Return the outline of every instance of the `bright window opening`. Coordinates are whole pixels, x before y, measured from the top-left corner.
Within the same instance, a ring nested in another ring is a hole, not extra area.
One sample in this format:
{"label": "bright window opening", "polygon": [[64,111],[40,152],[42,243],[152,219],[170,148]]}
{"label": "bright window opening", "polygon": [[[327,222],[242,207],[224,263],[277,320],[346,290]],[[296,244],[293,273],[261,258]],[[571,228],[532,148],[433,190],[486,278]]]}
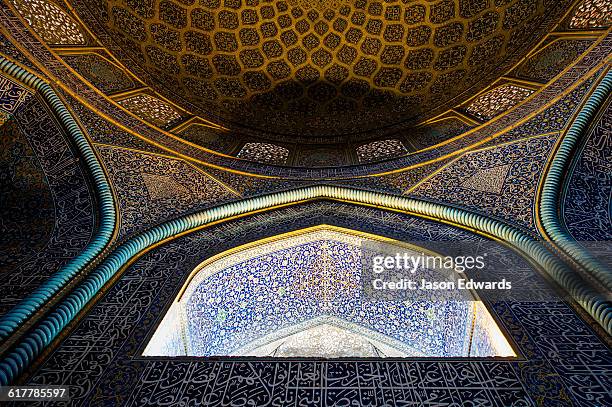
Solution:
{"label": "bright window opening", "polygon": [[402,243],[371,235],[330,226],[319,226],[267,239],[226,252],[204,262],[194,270],[161,322],[144,351],[144,356],[250,356],[273,357],[470,357],[517,356],[483,303],[476,298],[427,301],[422,299],[412,301],[403,299],[373,300],[364,294],[362,281],[363,243],[371,240],[408,250]]}

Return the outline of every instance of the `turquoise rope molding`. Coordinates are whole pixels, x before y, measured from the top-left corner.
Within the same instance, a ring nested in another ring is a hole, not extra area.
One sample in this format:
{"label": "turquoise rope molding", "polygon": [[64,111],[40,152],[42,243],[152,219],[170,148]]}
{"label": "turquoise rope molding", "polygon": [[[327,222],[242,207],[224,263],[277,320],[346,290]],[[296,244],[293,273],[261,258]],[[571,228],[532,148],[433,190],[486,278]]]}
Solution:
{"label": "turquoise rope molding", "polygon": [[608,292],[612,292],[612,271],[605,265],[595,258],[576,241],[562,223],[560,219],[561,197],[563,193],[567,173],[580,141],[595,118],[597,113],[611,93],[612,89],[612,71],[608,71],[578,114],[560,143],[558,149],[553,158],[549,169],[545,177],[542,188],[539,212],[542,225],[545,231],[553,242],[581,266],[605,288]]}
{"label": "turquoise rope molding", "polygon": [[0,340],[5,340],[22,324],[38,310],[76,275],[80,272],[100,254],[108,244],[113,236],[116,219],[115,203],[111,188],[103,170],[90,144],[69,112],[49,85],[39,78],[18,66],[7,59],[0,56],[0,71],[35,89],[54,113],[66,130],[68,135],[75,145],[89,175],[93,181],[99,212],[99,227],[94,236],[84,250],[62,267],[24,299],[0,318]]}
{"label": "turquoise rope molding", "polygon": [[314,199],[334,199],[404,211],[450,222],[488,234],[510,244],[518,250],[535,261],[545,270],[582,306],[608,331],[612,332],[610,321],[610,309],[584,281],[541,244],[517,228],[486,217],[460,209],[406,197],[326,185],[318,185],[264,195],[222,205],[177,218],[154,227],[137,235],[118,247],[68,295],[34,329],[30,330],[0,363],[0,384],[5,385],[15,380],[25,367],[32,363],[63,329],[113,276],[131,259],[158,242],[209,223],[258,210]]}

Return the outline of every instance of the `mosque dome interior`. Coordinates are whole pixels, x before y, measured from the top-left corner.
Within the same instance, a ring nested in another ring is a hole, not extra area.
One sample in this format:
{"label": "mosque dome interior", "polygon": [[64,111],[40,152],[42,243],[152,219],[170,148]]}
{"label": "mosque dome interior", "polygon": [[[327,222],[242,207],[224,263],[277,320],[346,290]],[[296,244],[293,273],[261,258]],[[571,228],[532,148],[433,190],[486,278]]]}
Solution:
{"label": "mosque dome interior", "polygon": [[612,0],[3,0],[0,4],[0,279],[0,401],[57,402],[63,405],[438,406],[612,406],[612,76]]}

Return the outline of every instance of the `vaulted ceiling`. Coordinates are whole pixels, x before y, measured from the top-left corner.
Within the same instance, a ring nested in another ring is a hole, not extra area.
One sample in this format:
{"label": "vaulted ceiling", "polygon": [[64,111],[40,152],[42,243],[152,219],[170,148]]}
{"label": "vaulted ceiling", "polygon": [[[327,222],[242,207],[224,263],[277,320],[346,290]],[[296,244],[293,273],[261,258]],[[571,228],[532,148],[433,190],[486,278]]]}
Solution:
{"label": "vaulted ceiling", "polygon": [[100,0],[72,3],[78,15],[101,42],[142,81],[184,109],[235,130],[285,142],[308,137],[324,142],[356,134],[371,137],[371,133],[399,125],[408,126],[464,101],[503,74],[541,39],[567,6],[562,2],[539,0],[492,0],[344,1],[298,0],[276,1],[242,0]]}

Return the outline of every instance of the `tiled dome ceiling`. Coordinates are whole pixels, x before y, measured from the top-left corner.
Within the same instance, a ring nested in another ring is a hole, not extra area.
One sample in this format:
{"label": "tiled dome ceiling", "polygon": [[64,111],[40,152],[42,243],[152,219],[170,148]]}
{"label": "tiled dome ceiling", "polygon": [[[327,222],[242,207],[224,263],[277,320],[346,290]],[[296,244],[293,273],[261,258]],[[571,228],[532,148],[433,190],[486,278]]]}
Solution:
{"label": "tiled dome ceiling", "polygon": [[428,117],[473,95],[480,87],[479,80],[504,73],[498,67],[527,50],[538,38],[544,15],[553,11],[555,2],[540,0],[341,1],[306,0],[270,1],[246,0],[100,0],[75,6],[84,21],[125,65],[149,85],[188,110],[229,127],[283,137],[290,135],[325,137],[365,132]]}

